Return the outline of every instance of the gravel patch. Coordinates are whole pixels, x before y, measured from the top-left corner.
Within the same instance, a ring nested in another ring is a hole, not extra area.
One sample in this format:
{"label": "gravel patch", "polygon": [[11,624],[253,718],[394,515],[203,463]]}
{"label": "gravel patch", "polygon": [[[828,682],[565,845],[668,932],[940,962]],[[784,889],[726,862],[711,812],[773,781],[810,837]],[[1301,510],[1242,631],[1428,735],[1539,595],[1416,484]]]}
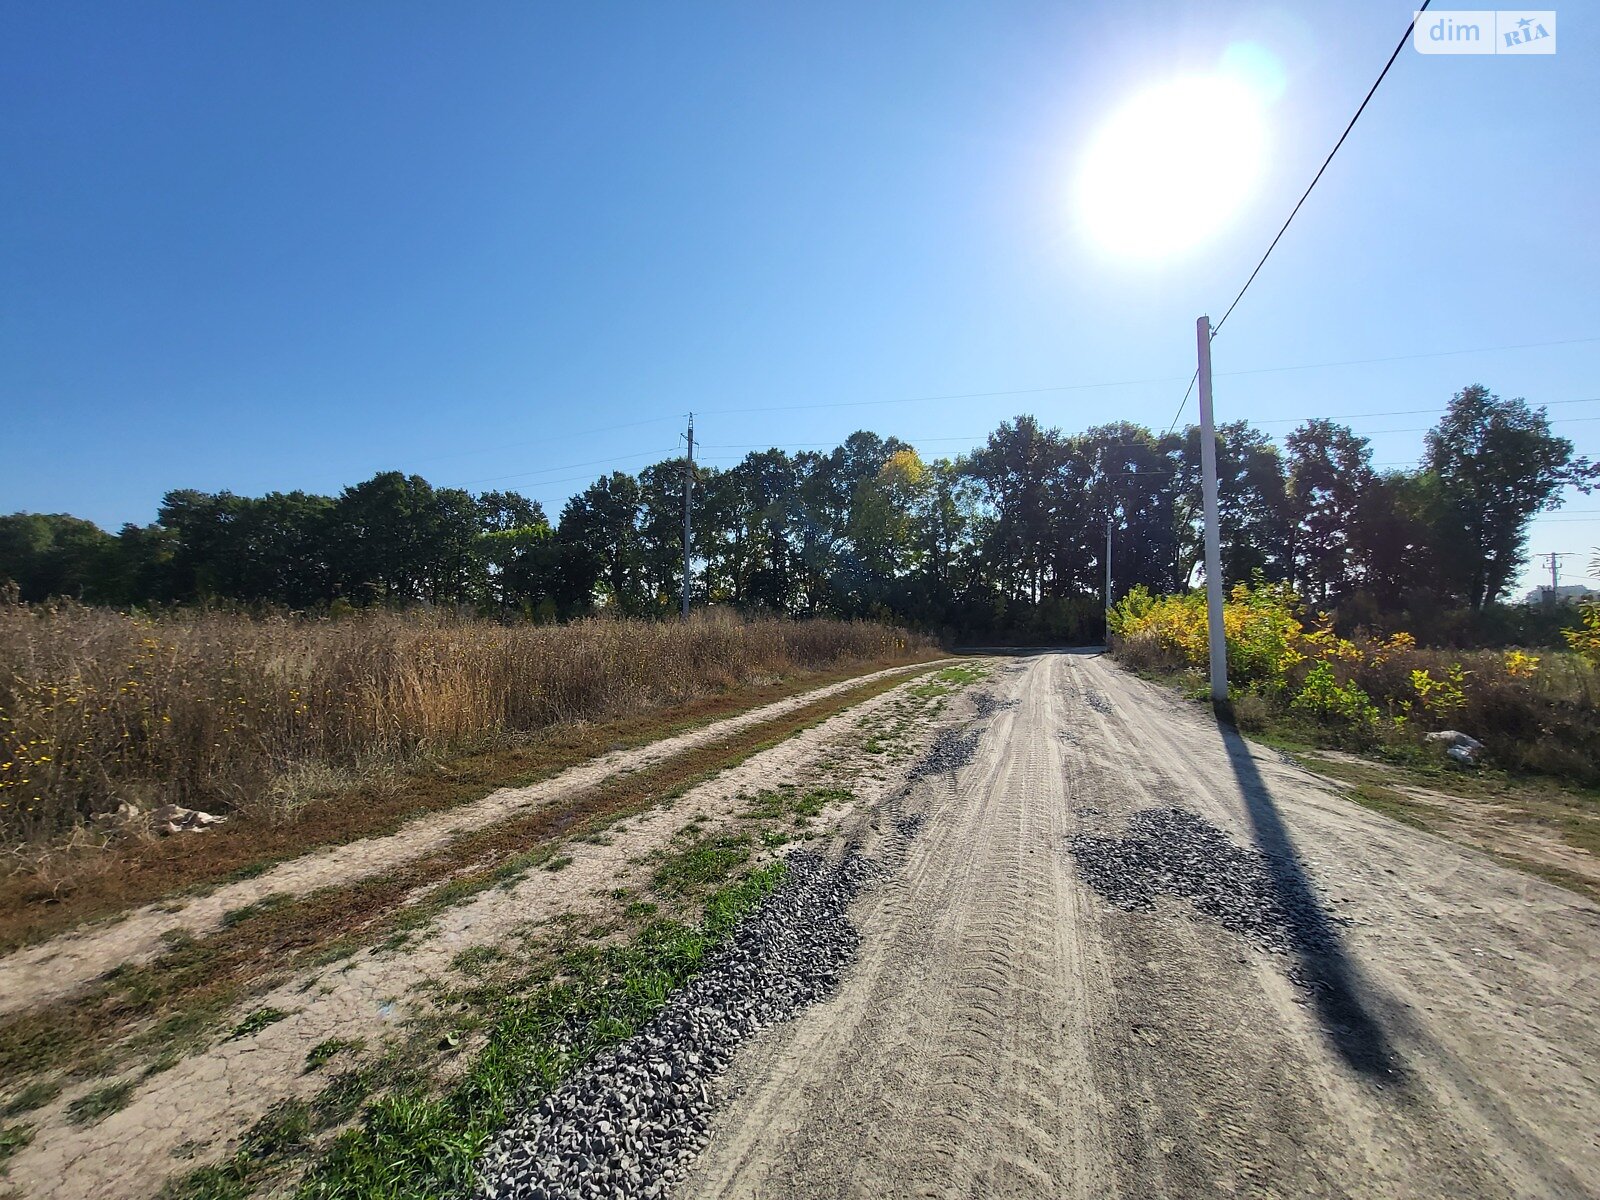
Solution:
{"label": "gravel patch", "polygon": [[986,692],[976,692],[972,697],[976,710],[979,719],[987,719],[997,712],[1014,709],[1018,706],[1019,702],[1016,698],[1000,700],[990,693]]}
{"label": "gravel patch", "polygon": [[[1135,812],[1128,820],[1125,835],[1117,838],[1078,833],[1069,839],[1069,848],[1082,878],[1110,904],[1128,911],[1152,908],[1158,895],[1187,900],[1205,917],[1273,952],[1298,954],[1327,941],[1326,919],[1309,904],[1290,904],[1284,899],[1297,893],[1283,886],[1273,861],[1261,852],[1240,847],[1220,828],[1187,809],[1165,808]],[[1080,815],[1099,814],[1095,808],[1081,808]]]}
{"label": "gravel patch", "polygon": [[1112,715],[1113,709],[1108,699],[1101,693],[1091,687],[1086,687],[1084,691],[1084,699],[1089,706],[1101,715],[1108,716]]}
{"label": "gravel patch", "polygon": [[976,730],[964,732],[953,730],[944,730],[936,738],[924,758],[912,768],[908,775],[908,781],[915,781],[931,775],[953,771],[971,762],[977,749],[980,733]]}
{"label": "gravel patch", "polygon": [[709,1081],[727,1066],[738,1047],[760,1029],[793,1016],[799,1009],[831,993],[860,940],[846,908],[877,868],[855,852],[836,860],[799,850],[788,857],[789,875],[698,976],[680,990],[639,1034],[595,1059],[571,1080],[513,1121],[480,1160],[477,1197],[528,1200],[561,1197],[659,1197],[667,1194],[705,1143],[710,1112]]}

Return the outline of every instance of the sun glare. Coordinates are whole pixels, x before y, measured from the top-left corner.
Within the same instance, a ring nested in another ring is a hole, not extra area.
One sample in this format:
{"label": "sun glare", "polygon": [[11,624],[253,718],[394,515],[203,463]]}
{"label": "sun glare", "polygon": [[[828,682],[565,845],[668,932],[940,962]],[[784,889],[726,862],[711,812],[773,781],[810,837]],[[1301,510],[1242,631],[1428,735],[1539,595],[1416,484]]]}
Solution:
{"label": "sun glare", "polygon": [[1220,231],[1249,198],[1262,172],[1266,137],[1264,110],[1268,94],[1236,74],[1178,79],[1139,94],[1112,115],[1094,137],[1077,178],[1077,209],[1087,237],[1106,252],[1121,256],[1152,259],[1174,255],[1196,247]]}

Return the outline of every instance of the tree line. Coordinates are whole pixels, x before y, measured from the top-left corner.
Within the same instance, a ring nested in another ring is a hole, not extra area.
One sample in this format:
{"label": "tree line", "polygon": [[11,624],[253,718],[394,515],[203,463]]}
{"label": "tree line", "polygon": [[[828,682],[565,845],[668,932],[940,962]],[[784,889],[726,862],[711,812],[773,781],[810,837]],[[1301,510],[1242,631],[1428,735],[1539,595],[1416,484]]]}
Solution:
{"label": "tree line", "polygon": [[[904,440],[858,431],[830,452],[756,451],[729,469],[695,468],[693,601],[780,613],[893,619],[968,636],[1087,638],[1101,633],[1107,523],[1111,524],[1114,590],[1180,591],[1198,582],[1202,561],[1199,428],[1161,435],[1124,421],[1070,435],[1019,415],[964,457],[925,460]],[[166,494],[153,525],[127,525],[114,535],[72,516],[20,513],[0,518],[0,571],[28,601],[60,596],[115,605],[225,601],[316,609],[349,605],[448,605],[555,620],[604,611],[643,615],[675,613],[682,561],[683,458],[603,476],[568,501],[553,525],[537,502],[509,490],[473,494],[391,470],[328,497],[298,491],[254,497],[182,489]],[[1528,523],[1572,486],[1589,491],[1600,471],[1551,430],[1546,412],[1475,385],[1458,392],[1426,438],[1422,463],[1413,470],[1375,470],[1367,439],[1331,419],[1308,420],[1281,443],[1242,420],[1217,429],[1223,573],[1229,583],[1255,577],[1289,583],[1313,605],[1380,626],[1386,618],[1455,608],[1477,613],[1503,597],[1524,561]]]}

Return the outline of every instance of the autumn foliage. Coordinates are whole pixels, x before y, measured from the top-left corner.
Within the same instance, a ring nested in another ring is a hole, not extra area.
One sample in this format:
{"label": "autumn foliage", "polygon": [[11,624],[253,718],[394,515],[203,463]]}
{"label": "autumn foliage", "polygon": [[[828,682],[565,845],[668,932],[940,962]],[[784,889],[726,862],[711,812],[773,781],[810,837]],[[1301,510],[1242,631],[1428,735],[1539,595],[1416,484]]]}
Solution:
{"label": "autumn foliage", "polygon": [[[1326,615],[1307,611],[1297,595],[1283,584],[1235,585],[1223,607],[1231,697],[1247,722],[1262,724],[1279,719],[1310,728],[1326,740],[1349,745],[1415,741],[1426,731],[1456,728],[1484,741],[1493,759],[1505,767],[1543,771],[1589,782],[1600,781],[1600,609],[1588,609],[1584,628],[1567,635],[1575,653],[1532,654],[1519,650],[1454,653],[1420,648],[1410,635],[1341,637]],[[1204,592],[1159,596],[1137,587],[1112,610],[1110,621],[1115,653],[1129,664],[1152,670],[1203,672],[1209,663]]]}

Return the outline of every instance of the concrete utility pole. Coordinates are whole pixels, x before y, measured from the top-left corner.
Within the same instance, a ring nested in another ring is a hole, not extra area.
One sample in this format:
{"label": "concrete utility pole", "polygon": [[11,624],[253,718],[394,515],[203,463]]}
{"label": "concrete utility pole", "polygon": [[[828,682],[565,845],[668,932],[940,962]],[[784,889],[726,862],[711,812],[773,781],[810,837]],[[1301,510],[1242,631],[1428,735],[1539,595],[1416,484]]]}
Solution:
{"label": "concrete utility pole", "polygon": [[1541,556],[1548,560],[1551,576],[1551,582],[1550,586],[1552,597],[1559,587],[1558,570],[1558,562],[1559,558],[1571,556],[1571,552],[1549,552]]}
{"label": "concrete utility pole", "polygon": [[1227,702],[1228,694],[1225,634],[1223,614],[1223,584],[1220,558],[1219,509],[1215,437],[1212,401],[1212,377],[1210,351],[1211,330],[1208,316],[1201,316],[1196,323],[1198,370],[1204,523],[1204,543],[1211,697],[1214,703]]}
{"label": "concrete utility pole", "polygon": [[693,416],[692,411],[688,416],[688,426],[686,436],[687,447],[684,486],[683,570],[682,575],[681,618],[688,619],[690,599],[691,546],[692,538],[691,528],[694,435]]}

